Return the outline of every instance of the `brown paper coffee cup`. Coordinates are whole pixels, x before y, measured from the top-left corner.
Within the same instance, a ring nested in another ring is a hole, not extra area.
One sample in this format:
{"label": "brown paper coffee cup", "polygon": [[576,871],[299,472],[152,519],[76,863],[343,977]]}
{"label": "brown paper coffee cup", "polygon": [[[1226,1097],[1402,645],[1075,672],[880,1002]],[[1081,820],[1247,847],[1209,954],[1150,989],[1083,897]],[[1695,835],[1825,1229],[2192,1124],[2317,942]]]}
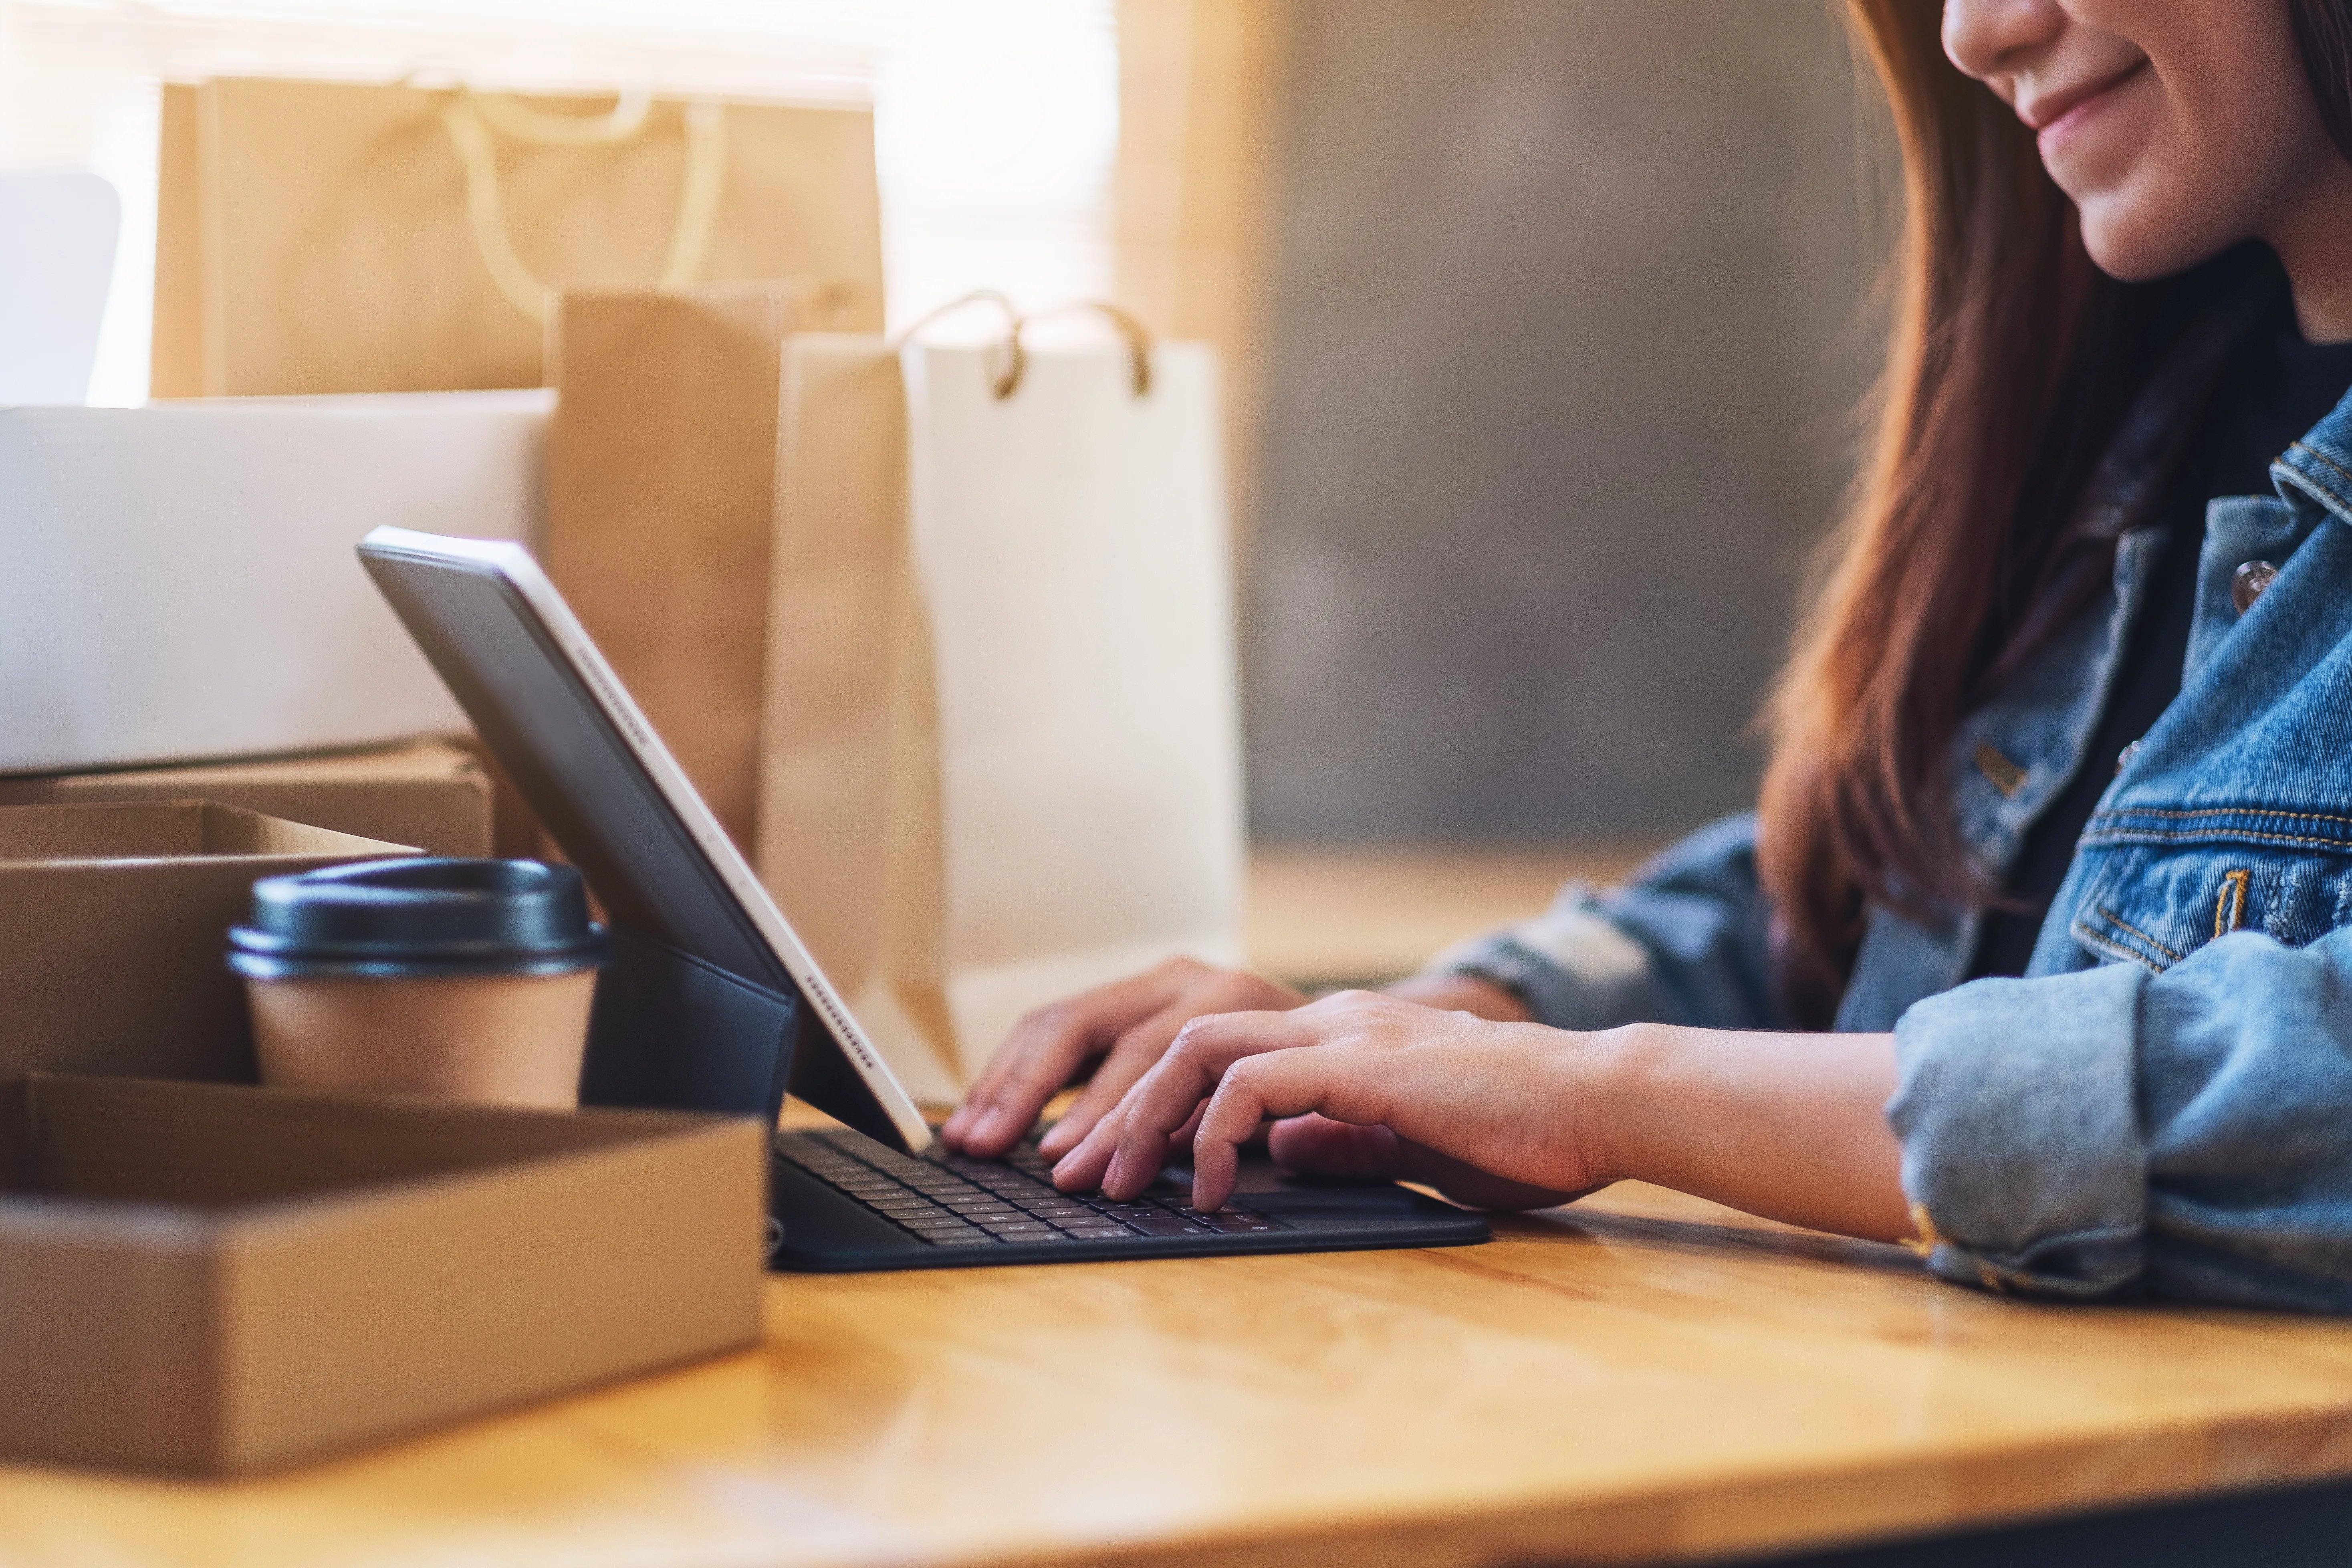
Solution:
{"label": "brown paper coffee cup", "polygon": [[576,1108],[597,973],[609,952],[606,933],[591,921],[583,879],[572,867],[525,861],[412,859],[347,866],[256,883],[247,922],[230,931],[230,965],[246,977],[262,1079],[269,1086],[419,1096],[449,1100],[562,1110]]}
{"label": "brown paper coffee cup", "polygon": [[455,1101],[565,1110],[576,1108],[595,971],[552,975],[247,980],[261,1074],[266,1084],[301,1089],[412,1095]]}

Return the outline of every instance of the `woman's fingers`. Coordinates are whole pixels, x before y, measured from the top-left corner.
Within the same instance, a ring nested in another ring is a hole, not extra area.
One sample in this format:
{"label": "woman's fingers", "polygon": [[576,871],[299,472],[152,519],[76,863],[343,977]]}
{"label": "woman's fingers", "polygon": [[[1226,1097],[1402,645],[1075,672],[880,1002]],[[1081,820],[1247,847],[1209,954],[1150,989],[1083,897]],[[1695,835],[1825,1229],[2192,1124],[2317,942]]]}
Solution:
{"label": "woman's fingers", "polygon": [[1241,1148],[1265,1119],[1295,1117],[1326,1107],[1347,1113],[1345,1102],[1353,1098],[1348,1091],[1360,1065],[1352,1059],[1358,1053],[1344,1044],[1317,1049],[1286,1048],[1234,1060],[1216,1084],[1193,1140],[1193,1205],[1202,1210],[1220,1207],[1233,1192]]}
{"label": "woman's fingers", "polygon": [[1077,1144],[1097,1123],[1162,1057],[1172,1040],[1192,1016],[1189,1007],[1181,1002],[1157,1013],[1120,1035],[1096,1070],[1087,1089],[1038,1142],[1039,1152],[1048,1159],[1057,1159]]}
{"label": "woman's fingers", "polygon": [[1285,1168],[1310,1174],[1357,1179],[1403,1180],[1433,1186],[1454,1201],[1480,1208],[1523,1210],[1556,1206],[1580,1195],[1506,1179],[1403,1137],[1386,1126],[1359,1126],[1311,1113],[1275,1122],[1269,1141],[1269,1153]]}
{"label": "woman's fingers", "polygon": [[1360,1180],[1397,1180],[1408,1175],[1399,1137],[1386,1126],[1357,1126],[1313,1112],[1276,1121],[1269,1131],[1268,1152],[1284,1168],[1303,1173],[1333,1178]]}
{"label": "woman's fingers", "polygon": [[1186,1024],[1198,1017],[1250,1009],[1284,1011],[1304,1000],[1294,992],[1257,975],[1192,964],[1184,967],[1172,1000],[1166,1007],[1121,1034],[1096,1071],[1088,1088],[1040,1142],[1040,1152],[1055,1160],[1072,1151],[1157,1063]]}
{"label": "woman's fingers", "polygon": [[950,1148],[986,1158],[1007,1152],[1033,1125],[1048,1100],[1071,1079],[1082,1064],[1135,1025],[1165,1007],[1181,986],[1182,977],[1169,964],[1034,1012],[1023,1017],[940,1134]]}
{"label": "woman's fingers", "polygon": [[1051,1097],[1069,1082],[1087,1059],[1108,1053],[1095,1077],[1100,1089],[1084,1095],[1041,1144],[1050,1155],[1070,1149],[1164,1051],[1184,1022],[1192,1017],[1248,1008],[1286,1009],[1306,1000],[1289,988],[1254,973],[1219,969],[1179,957],[1137,977],[1035,1012],[1022,1019],[940,1133],[950,1147],[984,1156],[1001,1154],[1023,1136]]}
{"label": "woman's fingers", "polygon": [[1055,1168],[1055,1184],[1064,1191],[1100,1189],[1113,1197],[1131,1196],[1144,1189],[1165,1161],[1171,1135],[1183,1127],[1233,1063],[1244,1056],[1312,1043],[1318,1033],[1310,1007],[1295,1011],[1229,1013],[1196,1018],[1184,1026],[1162,1058]]}

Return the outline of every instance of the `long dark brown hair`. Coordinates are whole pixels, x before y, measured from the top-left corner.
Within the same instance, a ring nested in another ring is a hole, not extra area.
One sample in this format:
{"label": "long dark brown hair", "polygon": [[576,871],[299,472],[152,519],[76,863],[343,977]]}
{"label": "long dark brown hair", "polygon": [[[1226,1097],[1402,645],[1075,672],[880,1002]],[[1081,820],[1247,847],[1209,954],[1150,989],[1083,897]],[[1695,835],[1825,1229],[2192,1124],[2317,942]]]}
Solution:
{"label": "long dark brown hair", "polygon": [[[1868,902],[1921,915],[1942,904],[1993,901],[1956,834],[1947,768],[1960,721],[2110,569],[2114,537],[2076,527],[2077,503],[2098,458],[2161,354],[2216,287],[2207,268],[2156,284],[2122,285],[2097,270],[2084,247],[2072,204],[2043,171],[2032,135],[1995,95],[1952,66],[1941,48],[1941,0],[1845,0],[1850,33],[1883,87],[1904,175],[1904,210],[1888,361],[1875,397],[1875,435],[1768,715],[1774,746],[1759,804],[1759,868],[1775,909],[1775,963],[1786,1004],[1801,1023],[1826,1024],[1850,975]],[[2352,158],[2352,0],[2287,0],[2305,67],[2331,137]]]}

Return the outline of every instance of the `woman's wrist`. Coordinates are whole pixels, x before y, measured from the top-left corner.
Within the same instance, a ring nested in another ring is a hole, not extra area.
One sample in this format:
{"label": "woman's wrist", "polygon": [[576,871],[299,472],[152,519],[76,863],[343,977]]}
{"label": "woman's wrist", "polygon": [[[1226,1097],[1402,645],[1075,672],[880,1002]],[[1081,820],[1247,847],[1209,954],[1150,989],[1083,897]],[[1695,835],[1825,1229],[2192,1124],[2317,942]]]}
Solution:
{"label": "woman's wrist", "polygon": [[1576,1135],[1591,1166],[1613,1179],[1643,1181],[1706,1197],[1750,1213],[1822,1229],[1882,1239],[1901,1239],[1912,1230],[1899,1178],[1900,1149],[1882,1113],[1896,1082],[1892,1036],[1759,1034],[1641,1023],[1586,1037],[1577,1065]]}
{"label": "woman's wrist", "polygon": [[1663,1047],[1654,1025],[1636,1024],[1584,1035],[1571,1059],[1577,1084],[1573,1097],[1576,1142],[1591,1168],[1610,1180],[1655,1180],[1655,1163],[1644,1148],[1645,1122],[1659,1096],[1646,1079],[1655,1054]]}

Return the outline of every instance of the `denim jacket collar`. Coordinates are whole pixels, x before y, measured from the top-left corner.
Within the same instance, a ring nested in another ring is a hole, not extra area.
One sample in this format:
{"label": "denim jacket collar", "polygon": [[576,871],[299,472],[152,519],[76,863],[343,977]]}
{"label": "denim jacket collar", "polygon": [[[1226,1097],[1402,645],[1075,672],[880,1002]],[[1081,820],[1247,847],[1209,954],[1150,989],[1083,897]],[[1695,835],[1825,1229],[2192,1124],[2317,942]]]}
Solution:
{"label": "denim jacket collar", "polygon": [[[2114,765],[2085,755],[2168,538],[2148,521],[2167,476],[2164,451],[2203,400],[2222,364],[2276,304],[2262,291],[2250,290],[2209,314],[2189,335],[2135,404],[2085,490],[2083,527],[2116,537],[2115,566],[2106,590],[2033,656],[1998,697],[1970,716],[1955,738],[1951,796],[1963,842],[1990,882],[2005,880],[2030,827],[2084,766]],[[2352,521],[2352,395],[2273,466],[2279,498],[2231,498],[2212,501],[2200,562],[2198,597],[2183,677],[2185,691],[2239,617],[2231,595],[2231,575],[2244,560],[2284,563],[2328,515]],[[1959,984],[1973,955],[1981,921],[1977,910],[1952,908],[1923,922],[1874,905],[1835,1026],[1849,1030],[1887,1030],[1912,1003]],[[2051,908],[2030,972],[2075,965],[2063,914],[2076,890],[2072,874]]]}

